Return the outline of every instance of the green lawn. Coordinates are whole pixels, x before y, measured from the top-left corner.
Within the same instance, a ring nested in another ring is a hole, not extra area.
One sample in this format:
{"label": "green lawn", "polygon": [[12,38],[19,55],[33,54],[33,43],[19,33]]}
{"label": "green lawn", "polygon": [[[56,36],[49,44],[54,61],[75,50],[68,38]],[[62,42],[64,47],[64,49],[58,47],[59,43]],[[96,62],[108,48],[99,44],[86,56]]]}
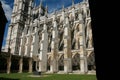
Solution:
{"label": "green lawn", "polygon": [[96,77],[96,75],[87,75],[73,74],[42,74],[43,77],[29,77],[33,74],[27,73],[14,73],[8,74],[2,73],[4,74],[0,74],[0,80],[97,80]]}

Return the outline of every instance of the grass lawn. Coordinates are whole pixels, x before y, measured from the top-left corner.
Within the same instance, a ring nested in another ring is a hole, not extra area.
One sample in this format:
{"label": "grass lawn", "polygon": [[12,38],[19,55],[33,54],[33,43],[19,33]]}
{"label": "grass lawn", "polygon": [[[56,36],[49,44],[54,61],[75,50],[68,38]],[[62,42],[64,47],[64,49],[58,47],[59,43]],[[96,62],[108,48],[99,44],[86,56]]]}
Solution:
{"label": "grass lawn", "polygon": [[13,73],[9,74],[3,73],[1,74],[0,72],[0,80],[97,80],[96,77],[96,75],[87,75],[73,74],[42,74],[42,77],[29,77],[33,74],[27,73]]}

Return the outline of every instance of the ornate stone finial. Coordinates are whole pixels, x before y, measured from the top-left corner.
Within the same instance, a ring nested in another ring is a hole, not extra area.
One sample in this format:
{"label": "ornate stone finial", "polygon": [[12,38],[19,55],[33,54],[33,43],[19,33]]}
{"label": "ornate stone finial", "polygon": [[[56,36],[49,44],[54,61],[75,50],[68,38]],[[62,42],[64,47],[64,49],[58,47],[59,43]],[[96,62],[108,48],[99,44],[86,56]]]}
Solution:
{"label": "ornate stone finial", "polygon": [[46,11],[48,11],[48,7],[46,3]]}
{"label": "ornate stone finial", "polygon": [[36,2],[34,5],[34,9],[36,6]]}
{"label": "ornate stone finial", "polygon": [[53,17],[53,21],[57,20],[56,19],[56,9],[54,9],[54,10],[53,14],[54,12]]}
{"label": "ornate stone finial", "polygon": [[62,6],[62,11],[65,11],[64,7],[64,3]]}
{"label": "ornate stone finial", "polygon": [[45,14],[46,18],[47,17],[48,11],[48,7],[46,3]]}
{"label": "ornate stone finial", "polygon": [[74,7],[74,0],[72,0],[72,7]]}
{"label": "ornate stone finial", "polygon": [[47,22],[47,20],[48,16],[47,18],[48,12],[48,7],[46,3],[45,13],[44,18],[44,24],[48,23]]}
{"label": "ornate stone finial", "polygon": [[81,3],[79,3],[79,8],[78,13],[81,13]]}
{"label": "ornate stone finial", "polygon": [[48,18],[46,14],[44,17],[44,24],[48,23],[47,22],[47,18]]}
{"label": "ornate stone finial", "polygon": [[42,7],[42,0],[40,0],[40,7]]}
{"label": "ornate stone finial", "polygon": [[69,13],[67,11],[66,16],[67,17],[69,17]]}
{"label": "ornate stone finial", "polygon": [[83,2],[88,2],[88,0],[83,0]]}
{"label": "ornate stone finial", "polygon": [[56,9],[54,9],[54,15],[56,15]]}

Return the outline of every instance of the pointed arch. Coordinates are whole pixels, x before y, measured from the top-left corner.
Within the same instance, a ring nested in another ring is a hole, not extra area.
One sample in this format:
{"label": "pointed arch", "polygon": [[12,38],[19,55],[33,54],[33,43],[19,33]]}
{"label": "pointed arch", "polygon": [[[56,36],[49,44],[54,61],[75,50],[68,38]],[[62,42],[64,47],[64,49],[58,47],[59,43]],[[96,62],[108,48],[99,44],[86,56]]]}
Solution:
{"label": "pointed arch", "polygon": [[28,48],[29,46],[28,51],[28,55],[30,56],[32,43],[33,43],[33,36],[29,36],[29,42],[28,46],[29,44]]}
{"label": "pointed arch", "polygon": [[47,55],[47,69],[49,72],[50,68],[51,60],[51,56]]}
{"label": "pointed arch", "polygon": [[80,68],[79,64],[80,66],[80,55],[81,54],[77,53],[76,54],[72,56],[72,69],[75,70],[79,70]]}
{"label": "pointed arch", "polygon": [[91,51],[88,57],[87,57],[88,69],[89,70],[95,70],[95,55],[94,51]]}
{"label": "pointed arch", "polygon": [[58,61],[59,69],[60,70],[64,70],[64,54],[62,54],[59,59]]}
{"label": "pointed arch", "polygon": [[[25,55],[25,46],[22,46],[22,54]],[[24,39],[23,45],[26,45],[27,42],[27,38],[25,36]]]}

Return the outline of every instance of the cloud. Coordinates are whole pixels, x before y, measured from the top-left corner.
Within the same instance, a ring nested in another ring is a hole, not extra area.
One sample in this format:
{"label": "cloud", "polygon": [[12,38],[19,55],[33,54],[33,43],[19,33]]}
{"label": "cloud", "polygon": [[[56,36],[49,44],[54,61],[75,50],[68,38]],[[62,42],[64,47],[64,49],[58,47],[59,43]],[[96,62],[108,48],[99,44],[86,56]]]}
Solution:
{"label": "cloud", "polygon": [[12,8],[10,6],[5,0],[1,0],[2,6],[3,8],[8,21],[10,21],[12,12]]}

